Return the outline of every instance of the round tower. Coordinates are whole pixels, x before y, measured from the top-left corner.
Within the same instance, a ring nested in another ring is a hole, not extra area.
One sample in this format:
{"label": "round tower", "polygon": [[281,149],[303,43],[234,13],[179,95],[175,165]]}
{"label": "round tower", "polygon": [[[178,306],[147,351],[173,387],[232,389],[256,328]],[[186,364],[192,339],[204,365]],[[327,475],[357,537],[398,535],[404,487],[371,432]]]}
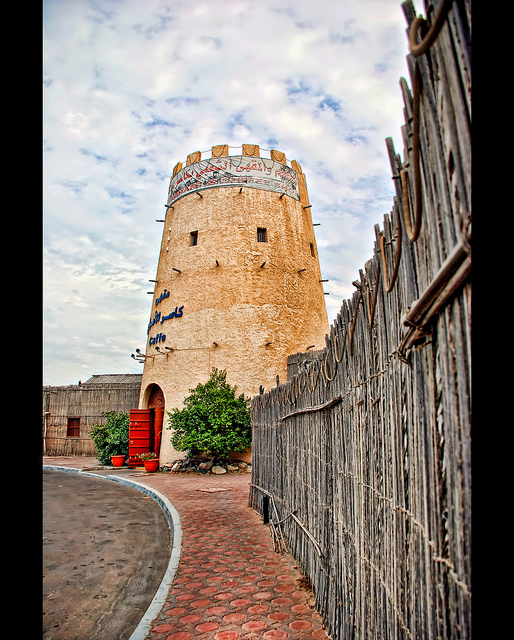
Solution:
{"label": "round tower", "polygon": [[[288,163],[283,153],[273,149],[268,157],[261,157],[258,145],[243,145],[240,155],[229,155],[228,145],[212,146],[211,158],[202,159],[200,151],[189,155],[184,168],[180,162],[174,168],[169,188],[161,247],[149,321],[139,408],[144,409],[154,407],[159,411],[183,407],[182,401],[197,384],[208,380],[213,367],[227,371],[227,382],[249,397],[258,394],[261,386],[266,390],[287,378],[287,357],[291,354],[324,347],[328,321],[315,237],[305,177],[297,161]],[[161,466],[185,456],[172,448],[165,412],[160,450]]]}

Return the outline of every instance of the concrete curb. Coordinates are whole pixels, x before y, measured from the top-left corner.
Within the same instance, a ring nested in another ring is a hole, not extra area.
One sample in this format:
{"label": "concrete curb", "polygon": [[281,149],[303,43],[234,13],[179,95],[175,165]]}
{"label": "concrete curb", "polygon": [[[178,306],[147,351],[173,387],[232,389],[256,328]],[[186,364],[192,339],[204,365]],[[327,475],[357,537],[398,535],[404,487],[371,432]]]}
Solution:
{"label": "concrete curb", "polygon": [[155,500],[162,509],[167,520],[172,536],[171,554],[167,569],[150,605],[128,640],[144,640],[150,632],[153,622],[159,615],[169,593],[180,560],[182,545],[182,531],[179,514],[168,498],[156,490],[136,481],[113,475],[104,476],[71,467],[63,467],[51,465],[43,465],[42,469],[70,472],[116,482],[128,486],[144,493]]}

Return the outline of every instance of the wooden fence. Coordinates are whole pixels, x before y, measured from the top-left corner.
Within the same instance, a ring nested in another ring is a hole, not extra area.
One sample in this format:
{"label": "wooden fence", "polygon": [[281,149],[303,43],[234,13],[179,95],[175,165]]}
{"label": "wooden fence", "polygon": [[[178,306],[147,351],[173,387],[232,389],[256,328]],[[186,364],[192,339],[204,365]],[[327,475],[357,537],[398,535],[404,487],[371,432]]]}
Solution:
{"label": "wooden fence", "polygon": [[318,607],[333,638],[338,640],[471,638],[471,470],[470,441],[471,397],[470,274],[471,270],[470,129],[471,116],[470,49],[471,12],[468,0],[435,2],[427,23],[417,18],[411,1],[402,4],[411,36],[408,60],[412,92],[403,78],[400,83],[404,101],[403,163],[389,138],[387,143],[396,193],[390,215],[385,215],[382,231],[377,224],[374,254],[360,274],[353,297],[344,301],[322,351],[290,357],[288,381],[253,399],[253,469],[250,505],[268,521],[278,551],[286,545],[311,580]]}
{"label": "wooden fence", "polygon": [[[73,455],[96,456],[96,449],[93,441],[88,435],[93,424],[102,424],[106,422],[103,412],[112,411],[129,414],[130,409],[138,406],[141,380],[140,375],[127,373],[127,377],[133,376],[134,380],[116,384],[100,383],[95,382],[64,386],[43,386],[43,422],[42,427],[43,455],[62,456]],[[79,419],[79,434],[68,435],[67,430],[69,418]]]}

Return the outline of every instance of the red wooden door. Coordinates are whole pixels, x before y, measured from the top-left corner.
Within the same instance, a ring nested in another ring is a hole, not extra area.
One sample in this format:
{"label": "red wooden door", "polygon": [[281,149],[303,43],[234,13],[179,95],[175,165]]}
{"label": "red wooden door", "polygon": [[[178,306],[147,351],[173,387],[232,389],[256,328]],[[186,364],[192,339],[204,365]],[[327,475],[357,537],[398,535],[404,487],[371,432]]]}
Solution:
{"label": "red wooden door", "polygon": [[129,458],[128,467],[143,466],[143,462],[138,458],[138,454],[145,453],[153,451],[154,442],[153,425],[153,413],[151,409],[134,409],[129,411]]}
{"label": "red wooden door", "polygon": [[155,452],[158,457],[160,454],[160,448],[162,431],[163,417],[163,407],[155,407],[153,411],[154,411],[154,430]]}

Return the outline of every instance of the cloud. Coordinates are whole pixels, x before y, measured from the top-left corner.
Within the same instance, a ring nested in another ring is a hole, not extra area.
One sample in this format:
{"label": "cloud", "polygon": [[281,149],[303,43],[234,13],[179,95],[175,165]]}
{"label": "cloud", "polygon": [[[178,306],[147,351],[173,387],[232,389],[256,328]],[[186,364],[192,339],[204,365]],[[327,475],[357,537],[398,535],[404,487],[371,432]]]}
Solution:
{"label": "cloud", "polygon": [[399,78],[407,75],[405,23],[399,0],[297,1],[246,0],[44,0],[43,86],[44,90],[44,383],[67,384],[92,373],[142,371],[129,355],[136,346],[143,346],[150,307],[149,280],[155,276],[162,228],[155,220],[162,218],[171,172],[176,163],[195,150],[207,151],[215,144],[257,143],[264,149],[277,148],[302,164],[309,190],[321,262],[330,319],[334,318],[365,261],[373,254],[374,227],[390,210],[394,193],[384,139],[389,136],[400,140],[403,115]]}

